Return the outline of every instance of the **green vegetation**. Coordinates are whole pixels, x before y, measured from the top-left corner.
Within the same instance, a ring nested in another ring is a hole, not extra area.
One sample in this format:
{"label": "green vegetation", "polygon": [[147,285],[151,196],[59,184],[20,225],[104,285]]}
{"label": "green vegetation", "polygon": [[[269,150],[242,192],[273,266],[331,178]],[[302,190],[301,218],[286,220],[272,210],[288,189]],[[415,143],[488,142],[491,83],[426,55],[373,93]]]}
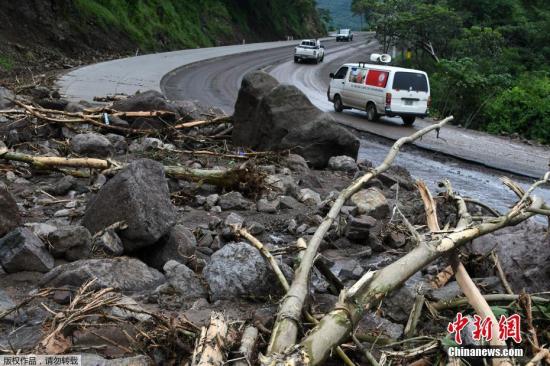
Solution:
{"label": "green vegetation", "polygon": [[278,0],[267,2],[256,0],[213,0],[191,1],[165,0],[75,0],[74,4],[84,19],[93,18],[104,30],[113,30],[127,34],[136,44],[146,50],[161,50],[215,45],[236,42],[248,37],[253,40],[270,39],[283,39],[288,35],[299,36],[314,36],[322,33],[323,29],[313,0],[292,1],[288,0]]}
{"label": "green vegetation", "polygon": [[14,66],[14,62],[9,58],[3,55],[0,55],[0,69],[3,69],[4,71],[8,71],[12,70]]}
{"label": "green vegetation", "polygon": [[454,114],[457,122],[467,127],[479,129],[494,133],[518,134],[550,145],[550,116],[549,111],[550,93],[550,2],[542,0],[482,0],[478,1],[460,0],[353,0],[352,7],[376,27],[377,35],[384,50],[388,51],[395,46],[400,52],[399,64],[423,69],[430,73],[433,103],[432,113],[442,115]]}

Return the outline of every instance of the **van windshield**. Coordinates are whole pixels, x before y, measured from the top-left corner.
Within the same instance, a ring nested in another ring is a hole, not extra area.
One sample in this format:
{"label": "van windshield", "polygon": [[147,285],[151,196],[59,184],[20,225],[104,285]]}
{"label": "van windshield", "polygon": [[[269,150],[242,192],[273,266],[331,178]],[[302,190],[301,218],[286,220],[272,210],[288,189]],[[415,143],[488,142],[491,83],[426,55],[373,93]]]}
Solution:
{"label": "van windshield", "polygon": [[394,77],[393,84],[393,90],[412,90],[422,92],[428,92],[428,84],[426,76],[424,74],[409,72],[396,72]]}

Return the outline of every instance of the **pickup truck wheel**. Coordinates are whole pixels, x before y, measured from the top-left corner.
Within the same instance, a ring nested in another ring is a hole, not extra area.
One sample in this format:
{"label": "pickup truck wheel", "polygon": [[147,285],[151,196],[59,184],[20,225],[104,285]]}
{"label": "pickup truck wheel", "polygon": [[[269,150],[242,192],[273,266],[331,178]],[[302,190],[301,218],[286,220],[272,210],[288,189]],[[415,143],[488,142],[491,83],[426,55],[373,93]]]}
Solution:
{"label": "pickup truck wheel", "polygon": [[323,62],[324,60],[324,55],[323,55],[320,60],[320,62]]}
{"label": "pickup truck wheel", "polygon": [[415,117],[413,116],[403,116],[402,118],[405,125],[407,126],[411,126],[413,125],[415,121]]}
{"label": "pickup truck wheel", "polygon": [[374,104],[375,103],[369,103],[366,108],[367,120],[372,121],[370,122],[378,121],[379,119],[379,115]]}
{"label": "pickup truck wheel", "polygon": [[344,108],[340,97],[339,95],[336,95],[335,94],[333,103],[335,112],[342,112]]}
{"label": "pickup truck wheel", "polygon": [[296,57],[294,57],[294,63],[299,63],[299,59]]}

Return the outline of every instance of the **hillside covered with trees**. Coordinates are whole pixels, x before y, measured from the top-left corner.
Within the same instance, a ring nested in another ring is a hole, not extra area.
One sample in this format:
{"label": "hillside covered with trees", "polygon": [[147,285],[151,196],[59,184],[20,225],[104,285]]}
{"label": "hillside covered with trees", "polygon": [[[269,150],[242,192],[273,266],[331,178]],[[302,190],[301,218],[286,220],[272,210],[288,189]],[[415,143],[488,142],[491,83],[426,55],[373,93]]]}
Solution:
{"label": "hillside covered with trees", "polygon": [[408,66],[421,68],[429,72],[432,86],[433,112],[440,115],[454,114],[457,122],[469,128],[474,128],[496,133],[516,134],[545,143],[550,143],[550,2],[542,0],[486,0],[480,1],[410,0],[353,0],[352,10],[363,14],[366,20],[376,27],[378,37],[385,52],[395,45],[402,53],[397,63]]}
{"label": "hillside covered with trees", "polygon": [[105,57],[109,54],[123,55],[128,53],[159,51],[230,44],[259,41],[281,40],[288,36],[301,37],[321,36],[325,31],[313,0],[274,0],[270,1],[250,0],[213,0],[195,1],[163,0],[73,0],[22,0],[12,2],[6,1],[0,2],[0,73],[36,65],[40,67],[58,62],[64,57],[81,58],[90,55]]}

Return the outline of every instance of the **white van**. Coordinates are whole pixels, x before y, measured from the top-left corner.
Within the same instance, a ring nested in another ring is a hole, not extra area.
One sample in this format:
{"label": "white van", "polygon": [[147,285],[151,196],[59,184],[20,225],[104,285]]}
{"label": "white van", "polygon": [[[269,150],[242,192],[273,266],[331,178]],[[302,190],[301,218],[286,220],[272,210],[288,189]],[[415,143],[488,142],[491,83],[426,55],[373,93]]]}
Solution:
{"label": "white van", "polygon": [[329,101],[333,102],[335,111],[340,112],[344,109],[353,108],[366,111],[368,121],[375,121],[382,115],[391,116],[401,116],[405,125],[412,125],[417,117],[424,117],[428,115],[431,100],[429,82],[427,74],[422,71],[384,65],[361,63],[350,63],[342,65],[337,72],[330,74],[331,80],[327,94]]}

